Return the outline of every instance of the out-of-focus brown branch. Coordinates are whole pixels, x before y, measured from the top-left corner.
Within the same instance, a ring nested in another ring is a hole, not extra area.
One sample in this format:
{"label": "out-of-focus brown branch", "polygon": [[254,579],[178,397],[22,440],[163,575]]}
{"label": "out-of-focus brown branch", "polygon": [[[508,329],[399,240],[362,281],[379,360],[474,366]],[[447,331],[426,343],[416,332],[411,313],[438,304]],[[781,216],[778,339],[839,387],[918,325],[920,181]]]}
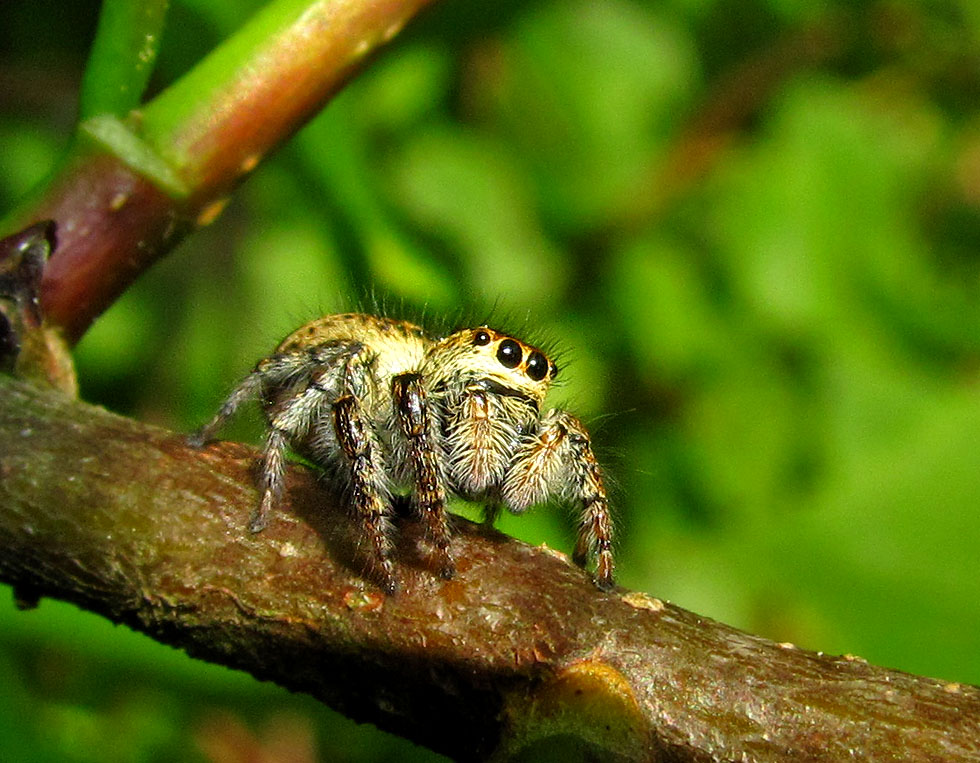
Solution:
{"label": "out-of-focus brown branch", "polygon": [[291,469],[287,506],[259,536],[244,529],[255,500],[255,451],[242,445],[219,444],[194,452],[177,436],[0,376],[0,580],[13,585],[23,601],[49,596],[68,600],[205,658],[311,694],[358,720],[368,721],[463,761],[535,753],[562,744],[605,760],[976,760],[980,754],[980,689],[932,680],[766,641],[636,592],[602,593],[562,556],[455,520],[452,550],[458,561],[458,576],[445,582],[424,568],[424,543],[411,520],[402,521],[397,551],[401,593],[387,598],[358,574],[357,534],[310,470]]}

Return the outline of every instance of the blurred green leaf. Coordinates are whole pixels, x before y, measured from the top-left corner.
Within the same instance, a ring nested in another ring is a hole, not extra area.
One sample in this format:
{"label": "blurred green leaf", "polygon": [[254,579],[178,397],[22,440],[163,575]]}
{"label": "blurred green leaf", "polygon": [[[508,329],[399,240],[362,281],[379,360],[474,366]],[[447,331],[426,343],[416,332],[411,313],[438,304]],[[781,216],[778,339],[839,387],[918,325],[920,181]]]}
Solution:
{"label": "blurred green leaf", "polygon": [[492,89],[482,98],[492,104],[492,116],[538,182],[542,206],[560,226],[576,232],[602,223],[659,157],[658,143],[677,125],[679,111],[698,82],[697,61],[690,36],[677,20],[653,10],[649,4],[616,1],[598,4],[582,1],[541,4],[521,18],[498,53],[497,68],[482,86]]}
{"label": "blurred green leaf", "polygon": [[490,302],[498,299],[504,309],[532,303],[542,315],[565,288],[565,277],[558,252],[548,240],[531,213],[530,195],[517,168],[508,162],[500,146],[490,145],[476,136],[429,132],[420,134],[390,166],[389,172],[399,200],[422,227],[434,232],[460,254],[469,290]]}
{"label": "blurred green leaf", "polygon": [[[976,543],[980,535],[980,517],[975,506],[980,484],[974,436],[980,426],[980,409],[974,395],[934,391],[932,398],[917,401],[918,420],[891,440],[866,447],[852,463],[843,464],[811,510],[780,525],[773,534],[777,576],[783,583],[803,592],[846,637],[825,645],[826,649],[853,650],[873,661],[955,680],[976,669],[965,664],[964,657],[974,647],[980,623],[980,580],[976,575]],[[834,569],[834,576],[813,575],[817,569]]]}
{"label": "blurred green leaf", "polygon": [[55,164],[60,151],[63,147],[61,139],[53,131],[38,127],[27,122],[7,120],[0,117],[0,144],[6,149],[0,153],[0,200],[6,199],[11,200],[24,196]]}

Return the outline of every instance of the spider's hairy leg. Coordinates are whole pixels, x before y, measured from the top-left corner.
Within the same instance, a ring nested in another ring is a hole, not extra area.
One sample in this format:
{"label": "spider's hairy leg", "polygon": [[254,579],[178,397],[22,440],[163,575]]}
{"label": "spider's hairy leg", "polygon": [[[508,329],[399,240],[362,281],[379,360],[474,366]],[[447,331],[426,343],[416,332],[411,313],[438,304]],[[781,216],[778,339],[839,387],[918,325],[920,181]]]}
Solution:
{"label": "spider's hairy leg", "polygon": [[348,394],[337,400],[333,406],[334,425],[338,441],[349,464],[349,485],[352,508],[361,521],[371,546],[371,562],[375,565],[380,582],[388,593],[393,594],[396,589],[393,563],[390,558],[392,530],[384,466],[380,444],[365,417],[361,404],[354,395]]}
{"label": "spider's hairy leg", "polygon": [[290,443],[302,439],[310,429],[311,425],[319,419],[324,406],[329,401],[331,393],[327,385],[332,372],[330,368],[321,368],[312,375],[305,388],[293,397],[285,397],[267,410],[269,428],[264,446],[261,474],[262,496],[260,503],[249,524],[251,532],[260,532],[266,525],[271,511],[281,501],[284,490],[285,478],[286,451]]}
{"label": "spider's hairy leg", "polygon": [[596,584],[603,590],[614,588],[612,545],[612,521],[601,469],[594,455],[588,433],[579,420],[565,411],[552,410],[542,418],[537,432],[520,448],[504,481],[502,492],[503,500],[510,510],[519,513],[555,494],[581,507],[578,537],[573,557],[575,563],[584,568],[590,555],[596,559]]}
{"label": "spider's hairy leg", "polygon": [[433,439],[429,406],[420,373],[405,373],[395,377],[392,383],[395,406],[401,430],[408,443],[413,472],[413,493],[415,506],[425,525],[427,533],[437,549],[440,572],[443,578],[450,579],[455,573],[455,567],[449,549],[450,538],[445,509],[446,494]]}
{"label": "spider's hairy leg", "polygon": [[194,448],[201,448],[213,439],[215,434],[243,403],[260,396],[263,385],[263,378],[261,372],[254,371],[243,379],[228,397],[211,420],[186,437],[187,443]]}
{"label": "spider's hairy leg", "polygon": [[265,389],[281,384],[305,370],[309,364],[309,354],[305,352],[290,352],[271,356],[262,360],[236,387],[226,399],[211,420],[187,437],[188,444],[196,448],[204,447],[243,403],[261,396]]}
{"label": "spider's hairy leg", "polygon": [[254,533],[261,532],[265,527],[272,509],[280,502],[284,488],[285,466],[285,454],[288,444],[288,439],[286,434],[283,430],[273,427],[268,430],[263,451],[261,474],[262,497],[258,506],[252,516],[249,523],[249,530]]}

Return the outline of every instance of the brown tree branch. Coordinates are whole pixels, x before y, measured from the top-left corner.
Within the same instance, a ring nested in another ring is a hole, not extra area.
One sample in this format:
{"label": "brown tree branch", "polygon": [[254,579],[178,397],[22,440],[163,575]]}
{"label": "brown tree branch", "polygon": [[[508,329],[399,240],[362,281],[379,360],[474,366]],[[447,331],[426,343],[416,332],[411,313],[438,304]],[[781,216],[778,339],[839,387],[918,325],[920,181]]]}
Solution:
{"label": "brown tree branch", "polygon": [[243,669],[294,690],[308,692],[352,717],[373,723],[461,760],[506,757],[556,744],[587,751],[603,760],[976,760],[980,753],[980,690],[875,667],[855,658],[833,657],[769,642],[635,592],[602,593],[560,554],[487,532],[460,518],[453,522],[458,576],[447,583],[425,569],[415,523],[403,520],[397,553],[401,593],[387,598],[358,573],[356,532],[313,472],[297,466],[289,474],[288,507],[258,536],[244,529],[257,497],[254,482],[255,450],[227,442],[194,452],[178,436],[4,377],[0,377],[0,576],[26,601],[48,596],[66,599],[205,659]]}

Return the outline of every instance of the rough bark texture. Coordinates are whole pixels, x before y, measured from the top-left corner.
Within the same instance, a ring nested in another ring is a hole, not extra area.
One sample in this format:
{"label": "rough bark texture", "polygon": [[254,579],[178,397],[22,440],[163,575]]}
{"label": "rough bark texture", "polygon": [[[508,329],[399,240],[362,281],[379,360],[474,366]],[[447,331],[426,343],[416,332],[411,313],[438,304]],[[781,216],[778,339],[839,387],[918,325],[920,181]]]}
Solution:
{"label": "rough bark texture", "polygon": [[397,552],[401,593],[387,598],[359,574],[356,533],[325,487],[309,469],[291,469],[287,506],[259,536],[244,529],[257,496],[254,484],[255,450],[236,444],[216,444],[202,451],[190,450],[178,436],[0,376],[0,576],[26,602],[43,595],[66,599],[203,658],[246,670],[256,676],[314,696],[356,719],[368,721],[461,760],[534,758],[553,745],[603,760],[976,760],[980,755],[980,690],[871,666],[858,659],[826,656],[757,638],[637,592],[602,593],[560,554],[489,532],[461,519],[453,522],[458,576],[447,583],[424,568],[424,540],[411,520],[402,521]]}

